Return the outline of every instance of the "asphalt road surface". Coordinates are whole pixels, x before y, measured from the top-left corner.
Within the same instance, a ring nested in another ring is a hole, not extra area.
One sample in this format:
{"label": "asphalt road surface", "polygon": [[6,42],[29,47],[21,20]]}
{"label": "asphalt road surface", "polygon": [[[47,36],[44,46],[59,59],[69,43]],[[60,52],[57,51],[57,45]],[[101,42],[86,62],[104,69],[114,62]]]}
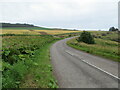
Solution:
{"label": "asphalt road surface", "polygon": [[54,73],[56,77],[57,81],[58,79],[58,84],[60,88],[118,88],[118,79],[119,81],[118,74],[118,63],[113,61],[109,60],[93,55],[86,53],[85,52],[74,49],[66,45],[66,41],[72,38],[66,38],[68,39],[61,40],[52,45],[50,52],[51,52],[51,58],[53,66]]}

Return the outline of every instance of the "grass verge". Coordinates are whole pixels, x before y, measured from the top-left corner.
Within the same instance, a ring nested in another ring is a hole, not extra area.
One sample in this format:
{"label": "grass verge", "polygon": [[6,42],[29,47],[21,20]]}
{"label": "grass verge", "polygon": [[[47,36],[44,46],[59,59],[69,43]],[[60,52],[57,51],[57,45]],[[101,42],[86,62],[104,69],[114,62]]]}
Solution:
{"label": "grass verge", "polygon": [[49,51],[50,47],[55,41],[51,43],[46,45],[41,49],[36,51],[35,53],[35,57],[33,58],[34,60],[33,59],[34,63],[34,66],[30,68],[32,69],[29,70],[29,72],[25,77],[22,82],[20,86],[20,88],[27,88],[25,87],[32,88],[56,88],[59,86],[56,84],[57,82],[54,77],[52,72],[52,68],[50,60],[50,55]]}
{"label": "grass verge", "polygon": [[72,39],[68,41],[67,40],[67,45],[74,48],[78,50],[81,50],[86,52],[92,54],[104,57],[105,58],[111,59],[111,60],[115,61],[120,62],[120,59],[118,51],[118,43],[114,41],[99,39],[95,39],[96,44],[87,44],[82,42],[78,42],[75,37],[74,39]]}
{"label": "grass verge", "polygon": [[27,88],[25,87],[33,88],[37,87],[38,88],[56,88],[58,87],[56,83],[57,83],[57,82],[54,77],[52,72],[52,68],[50,59],[50,55],[49,51],[50,47],[53,43],[53,42],[51,43],[46,45],[41,49],[37,50],[35,53],[35,57],[33,58],[34,62],[34,64],[33,68],[30,69],[30,71],[23,80],[20,86],[20,88]]}

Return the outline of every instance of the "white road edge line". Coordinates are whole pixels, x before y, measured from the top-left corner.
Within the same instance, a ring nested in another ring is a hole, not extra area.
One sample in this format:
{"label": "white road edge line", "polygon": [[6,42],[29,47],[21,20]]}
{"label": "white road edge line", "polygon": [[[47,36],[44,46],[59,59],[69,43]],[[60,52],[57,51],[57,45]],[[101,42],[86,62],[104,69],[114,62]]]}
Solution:
{"label": "white road edge line", "polygon": [[64,51],[67,53],[73,56],[75,56],[75,55],[69,52],[70,51]]}
{"label": "white road edge line", "polygon": [[119,80],[120,80],[120,78],[104,70],[88,62],[79,58],[78,56],[69,52],[70,51],[64,51],[67,53],[73,56],[74,56],[78,57],[80,60],[89,65],[105,73]]}
{"label": "white road edge line", "polygon": [[120,78],[104,70],[88,62],[84,60],[82,60],[83,62],[99,70],[115,78],[119,80],[120,80]]}

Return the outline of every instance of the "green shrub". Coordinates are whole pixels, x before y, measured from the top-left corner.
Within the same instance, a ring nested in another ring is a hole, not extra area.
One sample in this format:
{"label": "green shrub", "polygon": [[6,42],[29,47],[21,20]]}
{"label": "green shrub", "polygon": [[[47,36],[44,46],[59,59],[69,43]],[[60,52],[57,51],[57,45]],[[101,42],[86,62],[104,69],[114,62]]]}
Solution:
{"label": "green shrub", "polygon": [[103,33],[102,32],[102,36],[107,36],[107,34]]}
{"label": "green shrub", "polygon": [[78,42],[83,42],[89,44],[94,44],[95,42],[93,37],[90,32],[84,31],[83,31],[78,39]]}

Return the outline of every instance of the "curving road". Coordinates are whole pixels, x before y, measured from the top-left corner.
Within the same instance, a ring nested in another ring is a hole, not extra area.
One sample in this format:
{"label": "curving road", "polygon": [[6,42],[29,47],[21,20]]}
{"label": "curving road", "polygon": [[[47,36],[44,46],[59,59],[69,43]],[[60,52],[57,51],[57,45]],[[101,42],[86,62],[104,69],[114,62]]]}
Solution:
{"label": "curving road", "polygon": [[51,57],[54,70],[54,73],[58,82],[60,88],[118,88],[118,79],[119,81],[118,74],[118,63],[114,62],[110,60],[107,60],[103,58],[86,53],[82,51],[79,51],[70,47],[66,45],[66,41],[72,38],[66,38],[68,39],[61,40],[52,45],[50,52],[51,52]]}

